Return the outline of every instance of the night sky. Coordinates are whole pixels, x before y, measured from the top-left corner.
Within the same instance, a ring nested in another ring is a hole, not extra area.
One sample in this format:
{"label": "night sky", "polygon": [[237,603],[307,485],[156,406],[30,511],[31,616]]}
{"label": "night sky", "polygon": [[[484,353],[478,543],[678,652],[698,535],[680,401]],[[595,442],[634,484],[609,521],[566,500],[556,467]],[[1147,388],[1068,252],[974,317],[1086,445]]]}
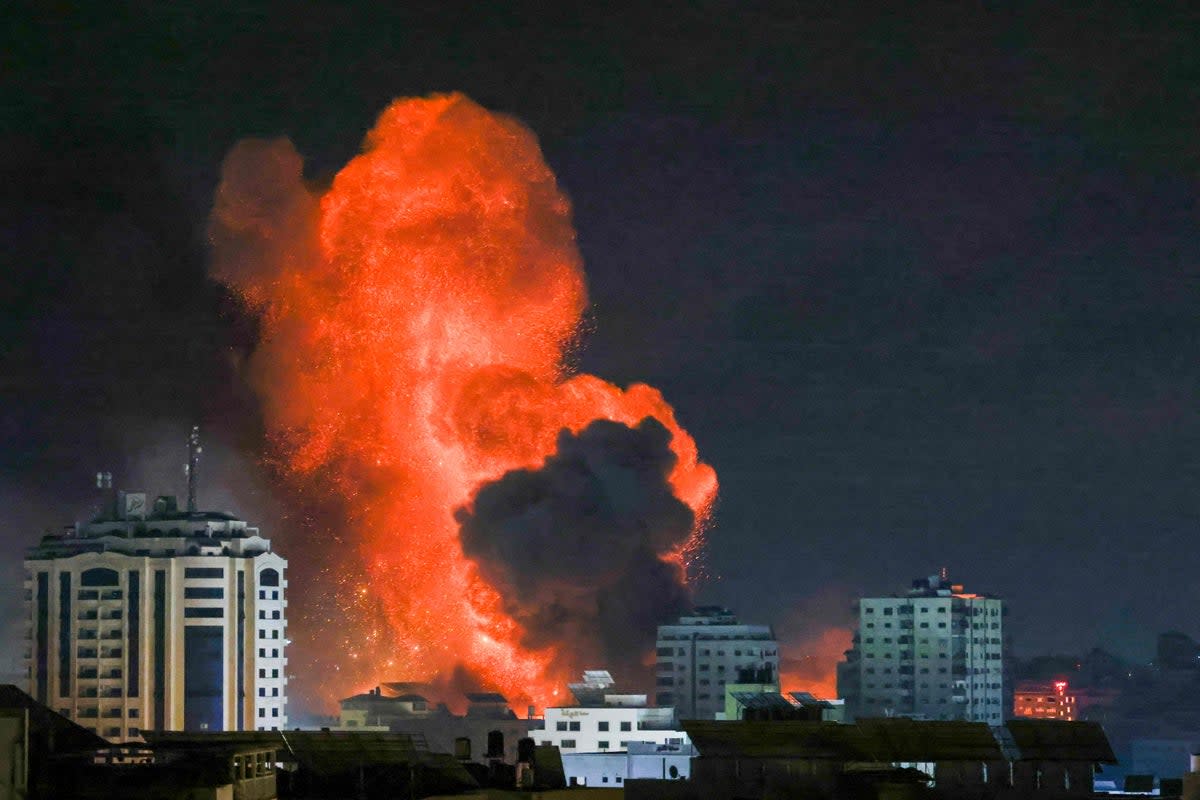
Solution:
{"label": "night sky", "polygon": [[722,482],[697,598],[731,606],[751,621],[775,622],[799,639],[850,621],[850,597],[896,591],[944,566],[970,589],[1006,596],[1018,654],[1103,647],[1146,658],[1156,632],[1174,628],[1198,636],[1195,540],[1199,521],[1200,254],[1195,201],[1200,164],[1200,40],[1197,16],[1181,3],[944,4],[908,11],[817,13],[740,3],[659,4],[640,16],[600,12],[598,3],[532,11],[438,2],[438,10],[239,2],[235,10],[146,4],[42,3],[5,15],[0,51],[0,532],[5,554],[0,613],[19,609],[19,559],[40,534],[88,512],[94,471],[109,468],[119,484],[181,492],[186,427],[199,420],[206,434],[207,499],[261,521],[284,554],[301,559],[306,531],[256,462],[264,448],[257,402],[237,370],[255,340],[255,324],[207,274],[207,217],[223,155],[241,137],[289,135],[320,183],[353,156],[375,117],[392,98],[455,90],[528,123],[571,200],[592,301],[577,367],[620,384],[642,380],[662,389]]}

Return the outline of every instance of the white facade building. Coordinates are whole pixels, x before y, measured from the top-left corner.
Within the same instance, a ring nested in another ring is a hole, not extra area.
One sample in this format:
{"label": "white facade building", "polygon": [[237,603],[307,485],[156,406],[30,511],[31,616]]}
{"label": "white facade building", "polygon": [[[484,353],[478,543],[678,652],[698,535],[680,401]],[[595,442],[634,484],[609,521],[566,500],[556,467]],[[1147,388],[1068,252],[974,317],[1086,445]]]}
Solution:
{"label": "white facade building", "polygon": [[580,705],[564,707],[547,707],[544,713],[544,727],[530,731],[528,735],[540,745],[558,746],[564,758],[573,753],[625,753],[633,744],[640,743],[658,746],[682,746],[691,745],[686,733],[675,729],[673,708],[648,708],[646,695],[625,693],[614,690],[611,676],[605,671],[588,671],[583,683],[569,685]]}
{"label": "white facade building", "polygon": [[627,779],[687,780],[690,776],[691,761],[697,753],[692,745],[660,745],[631,742],[628,751],[623,753],[582,753],[562,752],[562,758],[564,773],[569,785],[608,788],[622,787]]}
{"label": "white facade building", "polygon": [[714,719],[725,710],[726,684],[751,683],[773,686],[773,691],[778,691],[778,647],[772,626],[741,624],[729,610],[718,607],[700,607],[674,624],[659,626],[656,647],[656,703],[660,706],[674,706],[680,719]]}
{"label": "white facade building", "polygon": [[948,583],[943,575],[915,581],[909,593],[903,596],[862,598],[859,604],[859,630],[839,674],[839,694],[846,700],[849,717],[901,716],[938,720],[965,720],[1000,725],[1006,712],[1003,697],[1003,600],[965,592],[962,585]]}
{"label": "white facade building", "polygon": [[28,552],[24,565],[28,632],[29,693],[38,701],[110,740],[136,739],[142,730],[246,730],[284,728],[287,723],[286,560],[270,550],[272,544],[244,521],[223,513],[178,509],[174,497],[160,497],[148,506],[144,492],[113,493],[110,507],[90,522],[75,525],[61,535],[49,535]]}

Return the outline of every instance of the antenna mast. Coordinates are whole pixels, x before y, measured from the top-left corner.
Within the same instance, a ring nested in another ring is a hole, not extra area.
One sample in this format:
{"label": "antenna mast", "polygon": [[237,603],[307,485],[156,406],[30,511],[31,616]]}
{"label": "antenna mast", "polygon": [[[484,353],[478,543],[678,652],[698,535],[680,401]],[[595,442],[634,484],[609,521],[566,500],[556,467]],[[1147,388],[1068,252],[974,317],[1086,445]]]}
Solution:
{"label": "antenna mast", "polygon": [[201,452],[199,427],[194,424],[189,437],[189,459],[185,469],[187,476],[188,486],[187,509],[189,513],[194,513],[198,510],[197,505],[197,474],[199,458]]}

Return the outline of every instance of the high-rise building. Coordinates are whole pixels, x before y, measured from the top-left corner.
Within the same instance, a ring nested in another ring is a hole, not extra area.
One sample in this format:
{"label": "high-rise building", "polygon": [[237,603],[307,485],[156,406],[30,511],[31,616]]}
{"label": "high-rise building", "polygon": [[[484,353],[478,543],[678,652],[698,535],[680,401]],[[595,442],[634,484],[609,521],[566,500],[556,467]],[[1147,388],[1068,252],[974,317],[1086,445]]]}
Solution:
{"label": "high-rise building", "polygon": [[696,608],[691,615],[681,617],[678,623],[658,626],[656,650],[656,703],[660,706],[674,706],[679,719],[713,719],[725,710],[726,684],[751,683],[773,686],[773,691],[778,691],[778,647],[772,626],[743,624],[727,609],[709,606]]}
{"label": "high-rise building", "polygon": [[948,583],[944,575],[914,581],[912,589],[903,596],[861,598],[859,605],[859,628],[852,647],[838,671],[839,696],[845,700],[849,718],[900,716],[938,720],[967,720],[999,724],[1005,716],[1003,681],[1003,600],[965,592],[962,585]]}
{"label": "high-rise building", "polygon": [[246,730],[282,728],[287,724],[286,560],[271,550],[271,543],[245,522],[227,513],[196,510],[193,486],[187,511],[178,509],[175,497],[161,496],[149,504],[143,492],[108,492],[107,507],[90,522],[78,523],[59,535],[49,535],[28,552],[24,563],[29,643],[27,654],[30,694],[42,703],[112,741],[138,737],[141,730]]}

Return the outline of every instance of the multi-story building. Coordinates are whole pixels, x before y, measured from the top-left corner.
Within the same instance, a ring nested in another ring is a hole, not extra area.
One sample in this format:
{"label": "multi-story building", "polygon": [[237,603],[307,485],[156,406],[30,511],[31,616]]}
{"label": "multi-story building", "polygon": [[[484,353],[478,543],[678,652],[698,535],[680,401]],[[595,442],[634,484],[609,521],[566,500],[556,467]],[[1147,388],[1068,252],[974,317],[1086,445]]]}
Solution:
{"label": "multi-story building", "polygon": [[859,603],[859,628],[852,647],[838,671],[839,694],[845,701],[849,718],[899,716],[939,720],[966,720],[1000,724],[1005,716],[1003,681],[1003,600],[965,592],[962,585],[948,583],[943,575],[915,581],[908,594],[889,597],[862,598]]}
{"label": "multi-story building", "polygon": [[539,744],[557,746],[564,755],[575,753],[621,753],[627,751],[631,743],[679,746],[690,744],[685,733],[676,729],[674,709],[667,707],[648,707],[647,695],[617,690],[608,671],[585,671],[583,683],[569,685],[577,701],[575,706],[547,707],[544,712],[544,725],[528,732]]}
{"label": "multi-story building", "polygon": [[146,493],[109,491],[107,508],[89,522],[76,524],[59,535],[49,535],[28,552],[24,563],[29,646],[26,655],[31,696],[70,719],[113,741],[139,737],[141,730],[245,730],[283,728],[287,723],[286,563],[253,526],[227,513],[196,510],[193,486],[187,510],[179,510],[174,497],[161,496],[148,505]]}
{"label": "multi-story building", "polygon": [[1053,719],[1072,721],[1078,720],[1078,713],[1076,697],[1069,689],[1068,682],[1062,679],[1050,682],[1023,681],[1014,688],[1013,713],[1014,717]]}
{"label": "multi-story building", "polygon": [[778,646],[771,626],[741,624],[729,610],[718,607],[700,607],[674,624],[662,625],[658,627],[656,653],[656,703],[661,706],[674,706],[679,719],[714,719],[725,710],[727,684],[740,683],[739,676],[751,672],[758,676],[754,683],[770,685],[772,691],[778,691]]}

